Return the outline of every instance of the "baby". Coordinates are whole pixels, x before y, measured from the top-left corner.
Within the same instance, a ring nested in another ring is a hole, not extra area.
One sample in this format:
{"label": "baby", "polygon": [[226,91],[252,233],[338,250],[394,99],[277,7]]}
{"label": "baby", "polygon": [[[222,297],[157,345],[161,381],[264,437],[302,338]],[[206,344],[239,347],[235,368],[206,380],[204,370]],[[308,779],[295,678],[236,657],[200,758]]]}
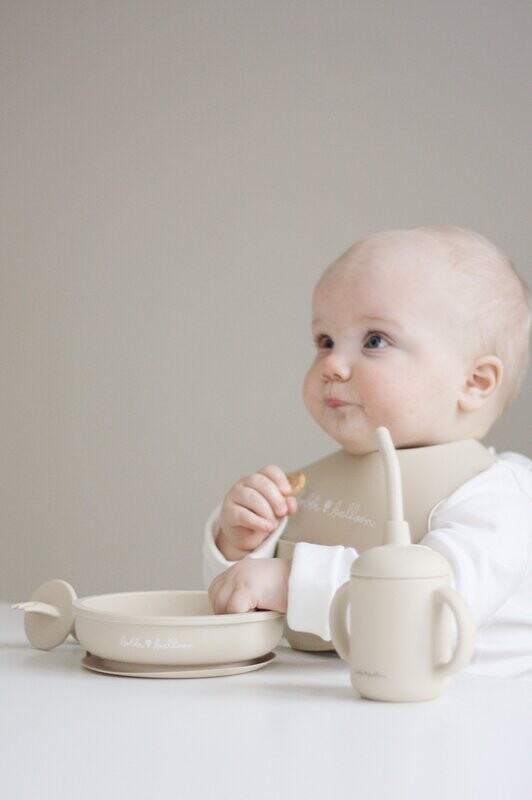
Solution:
{"label": "baby", "polygon": [[[386,426],[399,453],[468,440],[481,440],[518,395],[527,366],[530,317],[528,290],[507,257],[486,238],[471,231],[446,225],[378,233],[356,243],[325,270],[313,292],[313,327],[316,354],[303,382],[304,404],[317,423],[341,446],[343,458],[366,456],[376,450],[375,427]],[[518,675],[532,669],[532,460],[515,453],[497,454],[477,445],[491,460],[432,508],[419,542],[440,552],[451,564],[453,584],[467,600],[478,627],[474,668],[484,673]],[[361,548],[350,546],[316,544],[312,537],[297,542],[290,558],[275,557],[279,540],[299,509],[282,468],[271,464],[237,481],[208,520],[204,546],[204,576],[215,613],[242,612],[258,608],[286,612],[288,627],[314,635],[324,642],[330,639],[328,616],[331,600],[339,586],[349,578],[351,565]]]}

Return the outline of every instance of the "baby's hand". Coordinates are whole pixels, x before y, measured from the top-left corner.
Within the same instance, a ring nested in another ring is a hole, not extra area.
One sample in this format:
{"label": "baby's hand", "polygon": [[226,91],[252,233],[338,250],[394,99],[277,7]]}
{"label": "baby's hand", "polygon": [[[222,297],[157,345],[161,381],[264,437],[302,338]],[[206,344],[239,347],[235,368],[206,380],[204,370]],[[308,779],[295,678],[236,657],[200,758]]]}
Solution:
{"label": "baby's hand", "polygon": [[247,612],[255,609],[274,610],[285,614],[287,609],[288,581],[291,563],[289,559],[273,558],[268,559],[244,558],[216,577],[211,584],[208,591],[214,613],[232,613]]}
{"label": "baby's hand", "polygon": [[227,560],[239,560],[258,547],[279,524],[281,518],[294,513],[297,509],[297,503],[294,497],[287,496],[292,492],[292,488],[283,470],[275,465],[270,465],[238,481],[225,497],[222,505],[219,522],[219,532],[216,540],[216,544]]}

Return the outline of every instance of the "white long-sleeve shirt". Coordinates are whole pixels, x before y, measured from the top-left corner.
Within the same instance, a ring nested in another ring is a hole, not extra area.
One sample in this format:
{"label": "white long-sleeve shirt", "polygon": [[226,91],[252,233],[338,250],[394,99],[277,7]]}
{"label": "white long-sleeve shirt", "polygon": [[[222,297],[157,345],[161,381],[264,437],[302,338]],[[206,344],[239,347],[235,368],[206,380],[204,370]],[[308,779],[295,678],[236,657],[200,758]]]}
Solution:
{"label": "white long-sleeve shirt", "polygon": [[[465,483],[431,510],[427,533],[419,543],[432,548],[444,556],[451,566],[452,583],[466,600],[476,624],[475,656],[467,669],[478,673],[506,676],[532,675],[532,460],[517,453],[502,453],[493,465]],[[330,641],[329,609],[336,590],[349,579],[352,562],[359,555],[353,547],[327,546],[299,542],[294,549],[288,589],[287,623],[292,630],[307,631]],[[220,573],[235,563],[226,560],[214,543],[221,504],[210,515],[206,526],[203,549],[203,573],[206,587]],[[274,558],[275,549],[287,523],[285,517],[276,529],[248,558]]]}

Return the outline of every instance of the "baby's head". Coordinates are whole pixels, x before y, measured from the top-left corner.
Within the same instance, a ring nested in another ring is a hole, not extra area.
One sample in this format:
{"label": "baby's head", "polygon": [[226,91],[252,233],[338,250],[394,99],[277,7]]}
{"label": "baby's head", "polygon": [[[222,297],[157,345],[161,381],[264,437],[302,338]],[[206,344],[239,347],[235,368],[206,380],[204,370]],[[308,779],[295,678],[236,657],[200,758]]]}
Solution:
{"label": "baby's head", "polygon": [[324,272],[313,293],[313,330],[317,353],[304,381],[303,394],[306,407],[321,427],[348,451],[359,455],[376,449],[373,430],[381,424],[389,428],[396,448],[430,445],[470,438],[482,439],[496,420],[515,400],[527,369],[530,320],[528,290],[506,255],[480,234],[454,226],[431,226],[413,229],[388,231],[370,236],[352,246]]}

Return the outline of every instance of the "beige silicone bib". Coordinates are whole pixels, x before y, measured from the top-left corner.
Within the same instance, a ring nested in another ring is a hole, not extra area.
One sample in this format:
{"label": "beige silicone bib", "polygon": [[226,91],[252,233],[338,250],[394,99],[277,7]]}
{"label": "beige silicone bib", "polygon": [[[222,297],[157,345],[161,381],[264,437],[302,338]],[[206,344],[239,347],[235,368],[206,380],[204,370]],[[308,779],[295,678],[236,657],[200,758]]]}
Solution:
{"label": "beige silicone bib", "polygon": [[[276,557],[291,558],[296,543],[303,542],[325,545],[338,545],[354,547],[359,553],[383,543],[383,532],[387,517],[387,494],[381,455],[378,450],[362,456],[353,456],[342,449],[302,468],[307,478],[305,488],[298,496],[298,511],[288,522],[276,550]],[[462,441],[397,451],[403,484],[404,514],[410,525],[412,543],[418,543],[428,531],[431,511],[464,483],[492,465],[496,458],[477,440],[469,439]],[[295,649],[311,651],[334,649],[332,643],[314,635],[295,631],[285,626],[285,637]]]}

